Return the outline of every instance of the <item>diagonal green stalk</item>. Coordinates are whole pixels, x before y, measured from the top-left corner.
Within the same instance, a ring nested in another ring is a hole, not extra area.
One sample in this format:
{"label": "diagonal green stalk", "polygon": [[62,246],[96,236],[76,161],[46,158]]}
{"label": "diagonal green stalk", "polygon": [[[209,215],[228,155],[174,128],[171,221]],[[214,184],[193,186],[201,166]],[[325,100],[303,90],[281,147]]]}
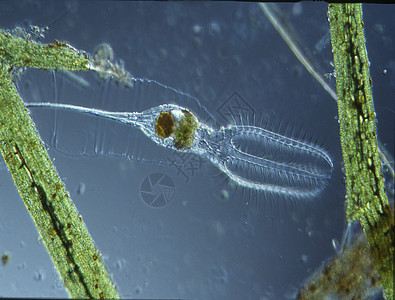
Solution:
{"label": "diagonal green stalk", "polygon": [[[279,11],[277,5],[273,3],[259,3],[260,8],[261,8],[265,15],[280,35],[297,58],[302,64],[306,69],[337,103],[337,97],[336,93],[326,81],[304,52],[291,28]],[[393,161],[392,155],[387,152],[383,144],[378,140],[380,157],[383,163],[388,168],[391,173],[392,177],[394,177],[395,172],[390,162]]]}
{"label": "diagonal green stalk", "polygon": [[347,198],[346,203],[346,217],[348,222],[359,221],[366,235],[384,292],[388,299],[393,299],[394,269],[394,218],[385,191],[382,170],[377,142],[374,107],[371,89],[372,84],[369,72],[369,64],[364,38],[361,4],[330,4],[328,11],[330,23],[332,46],[335,64],[341,141],[343,158],[346,175]]}
{"label": "diagonal green stalk", "polygon": [[[324,269],[319,273],[314,275],[305,287],[302,289],[298,299],[322,299],[330,291],[341,294],[346,286],[351,291],[359,295],[365,291],[364,289],[358,290],[352,290],[366,280],[374,280],[367,277],[373,274],[363,271],[363,267],[369,264],[369,256],[366,256],[367,261],[360,262],[357,269],[352,270],[355,272],[365,272],[362,274],[350,274],[340,280],[336,281],[335,278],[339,279],[339,274],[348,274],[350,269],[354,268],[353,264],[358,254],[359,249],[353,246],[350,248],[355,250],[351,257],[344,258],[344,252],[340,252],[335,260],[341,265],[335,268],[332,263],[328,263]],[[291,30],[274,4],[258,3],[264,13],[295,55],[312,75],[324,88],[329,93],[333,99],[337,101],[337,95],[324,81],[321,75],[316,70],[298,45],[297,41]],[[381,220],[376,233],[372,226],[364,226],[367,228],[366,233],[371,236],[370,243],[385,243],[381,245],[385,250],[388,245],[388,251],[375,260],[380,262],[376,266],[380,267],[379,264],[387,269],[387,281],[392,282],[391,271],[393,264],[392,256],[393,250],[388,242],[393,241],[393,221],[389,213],[388,207],[385,204],[384,209],[386,213],[382,215]],[[386,152],[384,147],[377,138],[378,145],[377,150],[382,161],[389,169],[393,177],[394,170],[387,158],[392,156]],[[355,30],[363,39],[359,39],[356,44],[364,47],[363,29],[360,23],[355,26],[345,28],[349,29],[345,36],[350,36],[350,30]],[[364,217],[356,219],[367,224],[375,215],[374,209],[369,211],[359,210]],[[389,228],[388,235],[392,234],[392,238],[387,238],[386,245],[384,240],[379,237],[379,231],[386,230],[382,228]],[[351,215],[358,207],[352,205],[352,201],[348,201],[347,210]],[[337,26],[338,33],[341,35],[345,23],[341,23],[331,24]],[[369,74],[366,67],[367,57],[365,54],[364,69],[365,74]],[[362,16],[361,11],[356,11],[358,19],[362,20]],[[383,284],[389,287],[391,298],[393,285]],[[381,250],[374,245],[373,248],[373,253]],[[373,108],[370,90],[368,98]],[[349,67],[342,69],[346,73],[351,69]],[[341,69],[342,65],[341,63],[337,65],[337,70]],[[358,276],[358,280],[353,280],[351,276]],[[349,18],[349,22],[353,22],[354,17]],[[332,277],[332,281],[328,281],[328,277]],[[342,14],[343,12],[337,10],[337,13]],[[336,12],[332,6],[332,13]],[[335,269],[341,272],[336,274]],[[348,55],[345,50],[343,55]],[[350,153],[353,147],[349,147]],[[357,151],[353,155],[359,155]],[[331,270],[327,274],[325,270]],[[359,151],[358,147],[353,149]],[[332,30],[332,40],[334,33]],[[368,233],[369,228],[372,232]],[[344,249],[345,252],[350,249]],[[337,47],[334,52],[338,51]],[[336,43],[336,47],[340,46]],[[369,78],[365,75],[365,79]],[[344,105],[342,109],[344,112]]]}
{"label": "diagonal green stalk", "polygon": [[91,237],[58,175],[40,139],[37,134],[36,129],[12,81],[12,73],[16,67],[29,67],[45,69],[62,69],[84,71],[90,69],[91,65],[87,55],[64,43],[57,42],[45,45],[28,40],[16,37],[8,32],[0,30],[0,150],[9,169],[19,193],[22,198],[27,209],[31,215],[42,238],[57,268],[70,295],[74,298],[119,298],[119,294],[111,280]]}

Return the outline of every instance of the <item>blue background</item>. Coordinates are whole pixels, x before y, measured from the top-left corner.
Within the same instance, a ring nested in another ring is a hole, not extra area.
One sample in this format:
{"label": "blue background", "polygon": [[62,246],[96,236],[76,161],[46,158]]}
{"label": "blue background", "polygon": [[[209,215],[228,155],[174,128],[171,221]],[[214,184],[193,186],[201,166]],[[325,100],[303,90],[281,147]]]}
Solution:
{"label": "blue background", "polygon": [[[70,193],[123,297],[135,298],[252,299],[290,299],[313,271],[334,254],[332,238],[340,242],[345,228],[344,213],[344,189],[338,128],[336,103],[310,75],[299,62],[255,3],[172,2],[168,3],[48,1],[1,1],[0,6],[0,26],[7,29],[27,25],[50,26],[43,42],[66,41],[78,49],[93,53],[99,44],[105,42],[112,46],[116,59],[122,59],[126,69],[136,77],[153,79],[194,96],[225,126],[229,120],[221,118],[221,109],[235,93],[268,123],[268,128],[282,132],[287,128],[309,133],[308,138],[328,150],[335,164],[332,179],[322,194],[314,199],[291,199],[261,196],[251,199],[239,190],[234,191],[208,162],[202,164],[188,179],[172,166],[144,163],[113,157],[65,156],[51,146],[51,136],[54,129],[54,112],[33,110],[32,116],[62,179]],[[8,172],[4,169],[0,174],[0,253],[11,253],[11,262],[0,268],[0,295],[24,297],[66,297],[67,293],[16,190]],[[17,83],[24,101],[57,101],[107,109],[136,111],[158,104],[149,86],[142,86],[140,90],[124,88],[113,81],[102,82],[93,74],[77,74],[90,83],[86,89],[60,72],[29,70]],[[394,92],[394,6],[364,5],[364,21],[378,123],[378,134],[390,154],[394,152],[393,132]],[[322,74],[333,72],[326,3],[278,4],[302,44]],[[166,174],[174,183],[174,196],[166,207],[156,208],[146,205],[140,196],[140,184],[152,173]],[[56,128],[72,134],[82,128],[97,128],[89,132],[94,136],[105,129],[117,133],[118,127],[76,116],[71,123],[62,123],[59,116]],[[157,148],[146,138],[136,145],[123,137],[118,141],[132,145],[127,149],[141,157],[146,155],[166,162],[171,154]],[[225,189],[230,197],[220,197]]]}

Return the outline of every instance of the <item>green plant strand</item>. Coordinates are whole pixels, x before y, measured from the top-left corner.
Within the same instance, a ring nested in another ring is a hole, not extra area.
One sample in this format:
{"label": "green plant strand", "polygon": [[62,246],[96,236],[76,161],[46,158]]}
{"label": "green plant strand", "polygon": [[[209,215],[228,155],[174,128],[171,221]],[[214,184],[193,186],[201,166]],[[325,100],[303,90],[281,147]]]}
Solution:
{"label": "green plant strand", "polygon": [[12,73],[15,67],[27,66],[36,68],[51,69],[61,69],[85,71],[89,69],[90,63],[88,57],[65,43],[56,42],[52,44],[45,45],[13,36],[9,33],[0,30],[0,150],[9,169],[19,192],[27,209],[31,215],[42,238],[57,268],[70,295],[74,298],[120,298],[118,293],[107,272],[99,254],[84,224],[57,173],[37,133],[34,125],[17,92],[12,80]]}
{"label": "green plant strand", "polygon": [[[317,81],[328,93],[337,103],[337,97],[336,93],[328,84],[317,69],[312,63],[299,44],[297,38],[293,32],[290,26],[284,17],[280,12],[276,4],[272,3],[260,3],[258,4],[266,16],[294,54],[306,69]],[[388,168],[393,178],[395,173],[390,161],[393,161],[392,155],[387,151],[378,138],[378,146],[381,160]]]}
{"label": "green plant strand", "polygon": [[385,191],[381,165],[377,143],[374,108],[371,87],[372,83],[369,74],[369,64],[364,37],[361,4],[330,4],[328,11],[330,22],[332,46],[335,64],[341,141],[344,165],[346,174],[346,187],[347,191],[346,208],[346,217],[348,222],[359,221],[367,237],[371,252],[387,299],[393,299],[394,243],[394,220]]}

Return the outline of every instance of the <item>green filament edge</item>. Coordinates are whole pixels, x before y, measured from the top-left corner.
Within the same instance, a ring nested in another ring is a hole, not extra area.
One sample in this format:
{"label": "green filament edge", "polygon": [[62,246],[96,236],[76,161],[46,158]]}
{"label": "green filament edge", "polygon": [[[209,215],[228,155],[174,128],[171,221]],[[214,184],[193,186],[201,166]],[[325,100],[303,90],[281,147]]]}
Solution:
{"label": "green filament edge", "polygon": [[71,297],[76,298],[120,298],[119,294],[108,273],[89,233],[83,221],[58,175],[38,135],[35,127],[14,85],[12,75],[16,67],[30,67],[42,69],[63,69],[75,71],[87,71],[90,67],[89,57],[84,53],[75,49],[66,43],[56,42],[46,45],[14,36],[9,32],[0,30],[0,151],[9,169],[19,193],[22,198],[27,209],[31,215],[49,253],[64,282],[65,286]]}
{"label": "green filament edge", "polygon": [[332,49],[335,64],[341,144],[346,177],[346,217],[348,222],[359,221],[367,237],[371,252],[387,299],[393,299],[394,269],[394,218],[385,191],[382,170],[377,143],[374,106],[371,88],[372,82],[369,73],[369,64],[364,35],[361,4],[329,4],[328,15],[330,25]]}

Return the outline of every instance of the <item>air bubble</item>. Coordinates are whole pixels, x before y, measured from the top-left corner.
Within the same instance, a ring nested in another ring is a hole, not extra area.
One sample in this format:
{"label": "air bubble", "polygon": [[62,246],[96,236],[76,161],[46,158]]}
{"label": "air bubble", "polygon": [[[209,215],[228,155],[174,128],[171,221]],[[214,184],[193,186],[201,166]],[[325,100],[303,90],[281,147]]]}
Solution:
{"label": "air bubble", "polygon": [[40,270],[39,270],[35,272],[34,275],[34,280],[37,281],[43,281],[45,279],[45,275],[44,271]]}
{"label": "air bubble", "polygon": [[86,186],[85,183],[82,182],[80,183],[79,184],[76,191],[77,195],[82,195],[84,194],[86,190]]}
{"label": "air bubble", "polygon": [[219,35],[221,32],[220,26],[215,22],[211,22],[209,26],[209,33],[214,36],[217,35]]}
{"label": "air bubble", "polygon": [[202,26],[201,26],[197,24],[195,24],[192,28],[193,33],[196,35],[200,34],[202,31]]}

